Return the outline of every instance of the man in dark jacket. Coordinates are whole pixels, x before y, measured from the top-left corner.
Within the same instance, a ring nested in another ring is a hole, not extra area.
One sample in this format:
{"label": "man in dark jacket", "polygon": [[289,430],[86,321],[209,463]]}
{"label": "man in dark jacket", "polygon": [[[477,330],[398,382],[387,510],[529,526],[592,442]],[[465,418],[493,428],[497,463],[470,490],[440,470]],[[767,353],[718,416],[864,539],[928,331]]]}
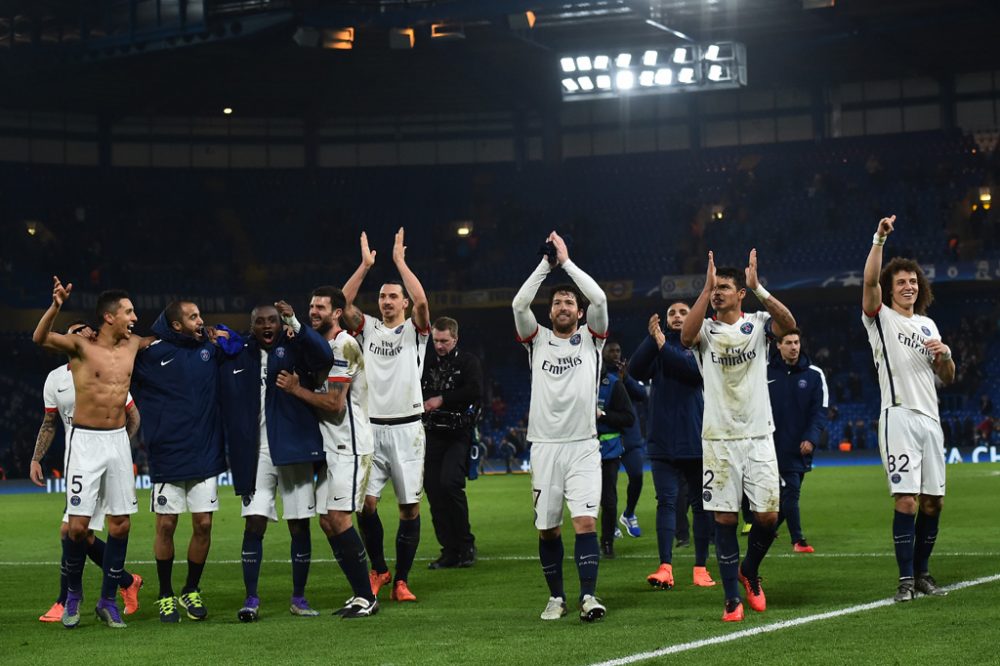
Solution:
{"label": "man in dark jacket", "polygon": [[[154,547],[159,585],[157,605],[161,622],[171,623],[180,621],[179,605],[191,620],[203,620],[208,615],[200,594],[199,584],[211,543],[212,514],[218,509],[217,476],[226,470],[223,435],[218,395],[218,367],[222,353],[209,337],[215,332],[206,331],[197,304],[187,301],[174,301],[169,304],[153,325],[152,332],[158,339],[136,357],[133,378],[134,396],[144,415],[141,434],[149,453],[150,474],[152,483],[151,510],[157,515]],[[171,578],[174,555],[174,537],[179,513],[191,512],[193,531],[187,554],[188,570],[186,582],[179,597],[175,596]]]}
{"label": "man in dark jacket", "polygon": [[[228,356],[220,368],[220,382],[226,438],[235,492],[243,498],[242,516],[247,520],[241,549],[247,597],[237,616],[245,623],[258,620],[260,602],[257,591],[263,549],[262,543],[268,520],[277,521],[275,495],[280,489],[284,516],[290,532],[293,589],[289,611],[296,616],[315,616],[319,614],[309,606],[304,595],[311,557],[309,522],[315,511],[314,464],[325,461],[324,447],[317,416],[307,404],[277,386],[277,378],[282,371],[299,374],[301,383],[313,389],[314,378],[328,371],[333,359],[329,344],[309,326],[301,326],[289,305],[283,301],[273,305],[258,305],[251,314],[251,338],[227,348]],[[291,334],[285,331],[282,321],[289,327]]]}
{"label": "man in dark jacket", "polygon": [[634,424],[635,417],[633,407],[624,384],[614,372],[609,372],[608,365],[602,364],[601,369],[602,377],[598,387],[597,416],[597,428],[601,452],[602,481],[601,506],[601,552],[604,558],[614,559],[614,536],[617,515],[617,483],[621,461],[624,454],[624,432]]}
{"label": "man in dark jacket", "polygon": [[609,341],[602,350],[603,364],[621,381],[630,399],[633,423],[622,431],[624,452],[621,457],[621,463],[628,478],[625,507],[618,519],[627,534],[631,537],[641,537],[641,530],[635,511],[643,485],[644,441],[639,416],[636,407],[637,403],[645,403],[648,397],[645,387],[627,373],[627,361],[622,358],[621,345],[616,341]]}
{"label": "man in dark jacket", "polygon": [[650,410],[648,423],[647,446],[657,498],[656,526],[660,565],[657,571],[647,577],[648,584],[661,589],[673,588],[672,554],[680,477],[686,478],[689,491],[686,501],[692,505],[695,547],[694,585],[709,587],[715,585],[706,567],[709,543],[713,532],[712,517],[702,509],[702,420],[704,401],[701,375],[692,352],[681,345],[679,338],[681,326],[691,310],[685,302],[675,302],[667,310],[667,333],[661,331],[659,315],[653,314],[648,323],[649,335],[640,345],[631,359],[629,371],[635,379],[651,382]]}
{"label": "man in dark jacket", "polygon": [[779,525],[787,520],[794,552],[811,553],[815,551],[803,537],[799,508],[799,500],[804,474],[812,469],[813,453],[826,424],[825,418],[828,406],[828,392],[824,374],[820,368],[810,364],[808,357],[801,353],[801,334],[797,328],[789,331],[777,341],[778,354],[773,356],[768,367],[768,386],[775,425],[774,440],[781,483]]}
{"label": "man in dark jacket", "polygon": [[429,564],[431,569],[472,566],[475,562],[476,552],[474,537],[470,527],[468,503],[465,490],[473,428],[482,398],[482,373],[479,359],[470,353],[457,349],[458,322],[450,317],[439,317],[432,326],[433,355],[428,352],[422,376],[422,389],[425,411],[423,417],[427,445],[424,466],[424,483],[436,537],[442,548],[440,557]]}

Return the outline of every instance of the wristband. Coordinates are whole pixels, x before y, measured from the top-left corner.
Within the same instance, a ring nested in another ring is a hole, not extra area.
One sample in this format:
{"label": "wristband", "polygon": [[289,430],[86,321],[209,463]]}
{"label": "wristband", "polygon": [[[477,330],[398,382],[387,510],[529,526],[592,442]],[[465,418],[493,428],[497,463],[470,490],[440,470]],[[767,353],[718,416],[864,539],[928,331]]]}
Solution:
{"label": "wristband", "polygon": [[753,290],[754,293],[760,301],[762,303],[767,299],[771,297],[771,293],[762,286],[760,285]]}
{"label": "wristband", "polygon": [[875,233],[872,240],[872,244],[878,246],[884,246],[885,242],[886,242],[887,236],[882,235]]}
{"label": "wristband", "polygon": [[301,324],[293,314],[291,317],[282,317],[283,322],[289,326],[290,326],[294,333],[298,333],[301,328]]}

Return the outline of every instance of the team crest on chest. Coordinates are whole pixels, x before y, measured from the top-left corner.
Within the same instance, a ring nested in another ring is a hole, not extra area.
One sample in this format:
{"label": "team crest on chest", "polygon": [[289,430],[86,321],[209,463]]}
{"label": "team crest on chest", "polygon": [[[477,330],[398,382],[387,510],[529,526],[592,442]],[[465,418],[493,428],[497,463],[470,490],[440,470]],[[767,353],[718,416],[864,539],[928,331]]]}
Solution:
{"label": "team crest on chest", "polygon": [[807,386],[807,382],[805,379],[801,379],[798,381],[798,385],[800,389],[805,389]]}
{"label": "team crest on chest", "polygon": [[202,349],[200,352],[200,357],[202,361],[207,362],[210,358],[210,352],[206,349]]}
{"label": "team crest on chest", "polygon": [[570,339],[571,346],[572,345],[579,345],[581,342],[581,336],[579,333],[575,333]]}
{"label": "team crest on chest", "polygon": [[277,347],[275,350],[275,355],[279,358],[284,358],[285,356],[285,351],[284,347]]}
{"label": "team crest on chest", "polygon": [[754,327],[751,322],[747,322],[740,326],[740,330],[743,334],[748,335],[752,333]]}
{"label": "team crest on chest", "polygon": [[404,325],[399,325],[394,331],[394,333],[398,335],[398,334],[402,333],[403,329],[404,329]]}
{"label": "team crest on chest", "polygon": [[925,336],[931,336],[932,333],[930,329],[926,326],[921,326],[921,330]]}

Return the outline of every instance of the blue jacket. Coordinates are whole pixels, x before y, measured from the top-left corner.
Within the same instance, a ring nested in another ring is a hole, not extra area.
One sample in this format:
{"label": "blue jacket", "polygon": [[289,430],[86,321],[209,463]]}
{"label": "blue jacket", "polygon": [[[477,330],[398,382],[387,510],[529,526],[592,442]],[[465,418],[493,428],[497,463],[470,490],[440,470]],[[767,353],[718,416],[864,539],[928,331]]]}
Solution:
{"label": "blue jacket", "polygon": [[[317,373],[326,373],[334,360],[328,342],[307,325],[303,325],[298,334],[290,338],[282,331],[267,354],[266,392],[264,405],[269,451],[273,464],[279,466],[307,462],[320,462],[326,460],[317,416],[307,404],[276,386],[276,378],[281,371],[298,372],[302,384],[310,387]],[[237,495],[249,495],[254,493],[259,449],[259,428],[261,405],[261,348],[251,335],[234,354],[225,357],[219,368],[219,378],[225,433],[234,488]]]}
{"label": "blue jacket", "polygon": [[207,340],[201,342],[176,332],[167,323],[165,314],[161,313],[151,330],[159,339],[136,357],[132,380],[132,392],[141,413],[141,436],[148,450],[151,481],[155,483],[201,480],[215,476],[226,470],[223,433],[219,401],[218,367],[222,354],[216,346]]}
{"label": "blue jacket", "polygon": [[812,466],[812,455],[805,456],[801,455],[800,445],[802,441],[809,441],[818,446],[820,435],[825,429],[828,394],[825,377],[821,369],[812,365],[805,354],[801,354],[795,366],[786,365],[779,352],[774,354],[768,365],[768,386],[775,425],[774,440],[779,472],[808,472]]}
{"label": "blue jacket", "polygon": [[650,404],[647,425],[647,456],[652,459],[697,459],[702,457],[702,443],[701,436],[704,405],[702,378],[692,351],[686,349],[680,344],[679,333],[668,330],[664,346],[659,351],[652,336],[646,337],[631,358],[629,365],[629,374],[636,379],[651,382]]}
{"label": "blue jacket", "polygon": [[643,448],[644,442],[640,421],[637,409],[637,403],[647,401],[648,395],[644,386],[629,374],[626,374],[622,381],[630,399],[634,420],[632,424],[623,430],[623,442],[625,451]]}
{"label": "blue jacket", "polygon": [[598,406],[605,414],[597,419],[597,427],[600,444],[602,460],[619,459],[624,453],[624,447],[622,433],[634,423],[634,410],[623,383],[619,381],[618,374],[610,373],[605,370],[598,388]]}

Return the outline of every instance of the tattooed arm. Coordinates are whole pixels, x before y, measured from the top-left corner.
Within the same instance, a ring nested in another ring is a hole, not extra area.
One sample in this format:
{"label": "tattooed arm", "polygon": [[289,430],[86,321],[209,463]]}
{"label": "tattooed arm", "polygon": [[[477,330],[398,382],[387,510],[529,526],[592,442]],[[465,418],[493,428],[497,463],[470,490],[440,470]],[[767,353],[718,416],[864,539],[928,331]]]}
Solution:
{"label": "tattooed arm", "polygon": [[55,437],[56,427],[57,412],[53,411],[51,412],[46,412],[36,438],[36,442],[34,451],[30,465],[30,478],[37,486],[44,486],[44,475],[40,463],[50,447]]}

